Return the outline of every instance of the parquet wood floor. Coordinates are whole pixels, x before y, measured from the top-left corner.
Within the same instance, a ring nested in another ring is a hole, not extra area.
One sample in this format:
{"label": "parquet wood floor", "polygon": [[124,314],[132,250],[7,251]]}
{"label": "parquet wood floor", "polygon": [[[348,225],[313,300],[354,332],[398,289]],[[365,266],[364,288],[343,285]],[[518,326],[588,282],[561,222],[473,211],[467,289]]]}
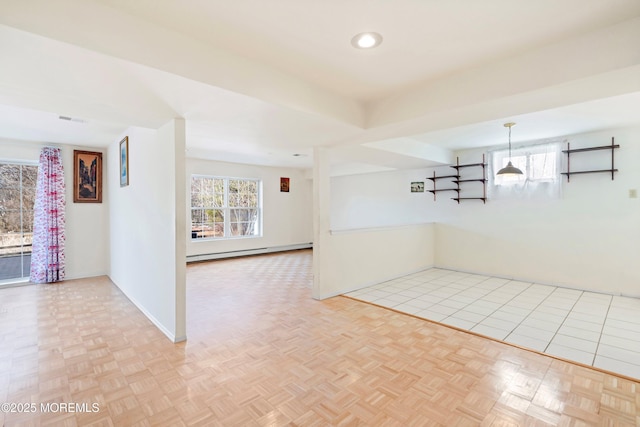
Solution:
{"label": "parquet wood floor", "polygon": [[[173,345],[104,277],[0,290],[0,402],[36,403],[38,411],[26,413],[0,413],[0,425],[10,426],[496,426],[639,426],[640,383],[524,350],[341,296],[319,302],[310,298],[311,251],[294,252],[196,264],[188,266],[188,342]],[[97,403],[98,412],[40,411],[40,404]]]}

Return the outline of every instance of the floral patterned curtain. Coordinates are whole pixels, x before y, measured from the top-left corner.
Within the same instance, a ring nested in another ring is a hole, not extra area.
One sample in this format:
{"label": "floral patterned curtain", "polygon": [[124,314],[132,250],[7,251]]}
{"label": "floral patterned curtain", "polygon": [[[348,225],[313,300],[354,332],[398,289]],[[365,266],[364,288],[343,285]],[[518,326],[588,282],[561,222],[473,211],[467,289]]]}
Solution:
{"label": "floral patterned curtain", "polygon": [[65,276],[65,259],[64,254],[65,232],[65,193],[64,176],[60,148],[44,147],[41,152],[37,178],[36,198],[34,208],[33,240],[30,277],[30,281],[34,283],[50,283],[63,280]]}

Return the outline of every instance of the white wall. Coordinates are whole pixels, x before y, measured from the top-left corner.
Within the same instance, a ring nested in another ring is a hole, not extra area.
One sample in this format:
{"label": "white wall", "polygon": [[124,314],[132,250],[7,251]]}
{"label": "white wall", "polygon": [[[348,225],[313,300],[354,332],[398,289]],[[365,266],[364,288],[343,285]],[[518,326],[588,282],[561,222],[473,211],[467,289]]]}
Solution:
{"label": "white wall", "polygon": [[[109,267],[109,223],[108,218],[109,186],[106,169],[107,159],[106,153],[102,149],[74,146],[61,146],[65,178],[66,194],[65,263],[66,279],[71,279],[103,275],[107,274]],[[103,203],[73,203],[73,149],[103,152]],[[38,163],[41,148],[47,145],[46,143],[4,140],[0,140],[0,159],[8,161],[25,161]]]}
{"label": "white wall", "polygon": [[[606,145],[610,144],[612,135],[621,146],[615,153],[617,172],[614,182],[608,174],[574,175],[569,184],[564,177],[561,198],[553,200],[489,200],[485,205],[480,201],[454,202],[449,193],[439,193],[435,202],[431,193],[409,194],[407,187],[414,178],[431,176],[433,170],[391,172],[333,179],[340,185],[332,185],[332,228],[348,228],[358,225],[415,223],[419,216],[423,222],[435,222],[435,266],[617,294],[640,296],[640,270],[636,266],[640,251],[640,199],[629,198],[629,189],[640,189],[640,128],[628,128],[566,137],[571,143],[571,148]],[[610,167],[609,151],[572,155],[572,169],[603,168]],[[461,163],[481,161],[482,150],[459,152]],[[452,171],[440,168],[439,174]],[[427,190],[432,181],[427,181]]]}
{"label": "white wall", "polygon": [[[640,254],[640,199],[629,199],[629,189],[640,189],[640,170],[637,163],[640,158],[640,129],[621,129],[566,137],[574,148],[609,145],[613,135],[622,148],[615,151],[616,166],[619,170],[612,182],[610,174],[573,175],[569,184],[564,177],[561,199],[543,201],[523,200],[493,200],[484,205],[471,202],[459,206],[436,202],[438,209],[434,221],[439,222],[436,231],[436,265],[464,270],[474,271],[609,293],[640,296],[640,269],[634,267]],[[610,151],[598,151],[571,155],[571,170],[610,168]],[[566,170],[566,155],[563,155],[563,170]]]}
{"label": "white wall", "polygon": [[410,193],[410,182],[419,181],[425,182],[425,192],[430,188],[431,182],[426,179],[427,173],[425,169],[418,169],[335,177],[331,177],[331,229],[336,230],[415,224],[428,222],[429,215],[428,210],[433,210],[431,193]]}
{"label": "white wall", "polygon": [[326,243],[322,249],[327,255],[321,260],[323,269],[323,284],[316,298],[322,299],[358,289],[429,268],[434,265],[434,224],[418,224],[412,225],[331,232],[329,238],[322,240]]}
{"label": "white wall", "polygon": [[[187,255],[217,254],[221,253],[262,248],[276,248],[282,246],[305,244],[311,243],[313,239],[312,218],[311,214],[312,204],[312,182],[305,177],[303,170],[296,169],[259,166],[195,159],[187,159],[186,174],[187,188],[189,192],[191,175],[197,174],[256,179],[262,180],[263,198],[263,237],[243,238],[224,240],[190,240],[190,227],[187,227]],[[290,177],[290,192],[280,192],[280,177]],[[186,204],[188,222],[191,218],[189,202]]]}
{"label": "white wall", "polygon": [[365,176],[329,177],[329,157],[326,149],[317,148],[314,152],[314,272],[313,295],[316,299],[326,298],[418,271],[432,266],[434,262],[434,224],[417,224],[420,217],[407,209],[407,205],[420,204],[420,199],[410,192],[410,182],[420,175],[416,172],[409,171],[399,174],[369,174]]}
{"label": "white wall", "polygon": [[[129,161],[130,185],[125,187],[119,187],[119,161],[109,161],[107,179],[114,185],[110,197],[111,242],[111,269],[109,274],[112,280],[171,340],[178,341],[185,339],[185,323],[184,302],[185,284],[184,269],[185,257],[184,240],[177,236],[184,234],[184,205],[179,203],[184,194],[184,168],[179,165],[184,162],[184,120],[174,120],[157,131],[129,127],[126,134],[129,138]],[[119,159],[119,141],[115,141],[108,148],[109,159]]]}
{"label": "white wall", "polygon": [[[97,276],[107,274],[110,265],[109,244],[109,219],[108,214],[110,187],[107,178],[106,166],[108,162],[108,157],[106,151],[100,148],[72,147],[66,146],[62,149],[65,174],[67,203],[66,216],[66,257],[67,279]],[[102,152],[103,178],[102,203],[73,203],[73,149]]]}

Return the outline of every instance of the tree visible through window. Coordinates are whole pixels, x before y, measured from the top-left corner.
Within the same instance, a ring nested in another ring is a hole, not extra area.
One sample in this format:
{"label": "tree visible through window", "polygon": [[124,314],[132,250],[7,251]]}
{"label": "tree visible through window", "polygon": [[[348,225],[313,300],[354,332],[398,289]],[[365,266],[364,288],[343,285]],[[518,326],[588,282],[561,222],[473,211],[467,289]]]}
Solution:
{"label": "tree visible through window", "polygon": [[261,232],[261,207],[260,192],[261,182],[257,180],[221,177],[197,176],[192,176],[191,183],[191,229],[192,239],[211,238],[229,238],[249,236],[259,236]]}
{"label": "tree visible through window", "polygon": [[34,165],[0,163],[0,281],[29,277],[33,231],[33,211],[38,167]]}

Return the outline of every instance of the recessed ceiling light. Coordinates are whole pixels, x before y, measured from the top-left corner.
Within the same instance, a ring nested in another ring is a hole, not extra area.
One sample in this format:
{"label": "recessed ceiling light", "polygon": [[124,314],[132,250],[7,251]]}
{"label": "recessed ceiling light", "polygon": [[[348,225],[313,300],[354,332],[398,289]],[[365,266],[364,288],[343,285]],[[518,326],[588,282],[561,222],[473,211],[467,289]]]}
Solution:
{"label": "recessed ceiling light", "polygon": [[382,40],[382,36],[378,33],[372,32],[366,32],[355,35],[351,40],[351,44],[355,47],[361,49],[368,49],[376,47],[381,44]]}

